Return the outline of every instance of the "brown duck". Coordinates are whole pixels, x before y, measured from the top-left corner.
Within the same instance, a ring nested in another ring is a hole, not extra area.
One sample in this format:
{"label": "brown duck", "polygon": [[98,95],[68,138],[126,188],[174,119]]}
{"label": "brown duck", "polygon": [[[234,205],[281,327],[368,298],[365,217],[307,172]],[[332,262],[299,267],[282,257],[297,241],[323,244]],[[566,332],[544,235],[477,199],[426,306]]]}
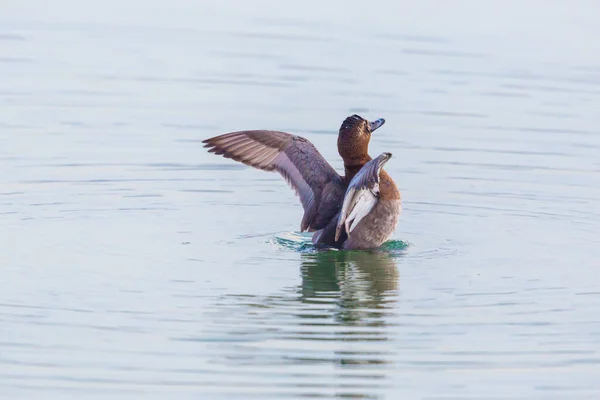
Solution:
{"label": "brown duck", "polygon": [[233,132],[204,140],[205,146],[211,152],[262,170],[279,172],[299,195],[304,211],[300,230],[314,232],[312,240],[316,245],[329,246],[344,249],[370,249],[378,247],[388,239],[396,228],[401,210],[401,195],[393,180],[382,168],[393,154],[385,152],[373,160],[368,153],[368,147],[372,132],[382,126],[386,120],[380,119],[370,122],[357,115],[352,115],[344,120],[340,128],[338,138],[338,151],[344,162],[345,176],[340,176],[322,156],[311,142],[302,137],[278,131],[257,130]]}

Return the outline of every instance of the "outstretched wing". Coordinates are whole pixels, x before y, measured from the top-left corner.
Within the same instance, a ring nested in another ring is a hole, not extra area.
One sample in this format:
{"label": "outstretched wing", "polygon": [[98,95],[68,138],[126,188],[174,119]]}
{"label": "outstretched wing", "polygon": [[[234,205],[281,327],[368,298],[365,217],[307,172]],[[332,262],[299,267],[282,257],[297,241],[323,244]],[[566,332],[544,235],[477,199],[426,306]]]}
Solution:
{"label": "outstretched wing", "polygon": [[338,241],[343,225],[349,237],[352,231],[358,224],[373,208],[377,203],[379,199],[379,174],[383,166],[391,157],[391,153],[382,153],[380,156],[366,163],[352,179],[347,189],[342,206],[336,229],[335,240]]}
{"label": "outstretched wing", "polygon": [[278,131],[253,130],[234,132],[207,139],[203,141],[210,152],[235,160],[256,168],[267,171],[278,171],[286,180],[299,196],[305,212],[301,225],[301,232],[306,230],[313,231],[323,228],[339,209],[339,204],[344,192],[344,188],[341,178],[317,150],[313,144],[305,138]]}

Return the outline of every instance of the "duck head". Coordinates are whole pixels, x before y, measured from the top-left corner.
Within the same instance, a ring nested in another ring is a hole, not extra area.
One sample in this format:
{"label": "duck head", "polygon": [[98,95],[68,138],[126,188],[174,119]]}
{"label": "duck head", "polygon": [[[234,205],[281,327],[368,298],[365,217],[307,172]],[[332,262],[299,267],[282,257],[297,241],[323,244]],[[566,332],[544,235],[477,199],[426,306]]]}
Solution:
{"label": "duck head", "polygon": [[372,133],[384,124],[385,120],[381,118],[371,122],[355,114],[346,118],[340,128],[338,138],[338,151],[343,160],[346,167],[361,167],[372,158],[368,155],[368,147]]}

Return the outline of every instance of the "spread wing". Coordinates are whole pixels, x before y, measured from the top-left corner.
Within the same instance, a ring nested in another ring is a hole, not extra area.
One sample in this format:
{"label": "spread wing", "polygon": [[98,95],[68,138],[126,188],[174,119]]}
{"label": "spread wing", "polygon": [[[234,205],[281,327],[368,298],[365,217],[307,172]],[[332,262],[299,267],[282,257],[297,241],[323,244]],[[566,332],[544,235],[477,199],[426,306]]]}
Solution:
{"label": "spread wing", "polygon": [[317,150],[313,144],[305,138],[278,131],[254,130],[234,132],[207,139],[203,141],[210,152],[235,160],[256,168],[267,171],[277,171],[282,175],[299,196],[305,213],[301,225],[301,232],[306,230],[313,231],[323,228],[337,212],[344,192],[344,187],[341,178]]}
{"label": "spread wing", "polygon": [[391,157],[391,153],[382,153],[380,156],[366,163],[352,179],[346,191],[336,229],[335,240],[338,241],[343,225],[349,237],[352,231],[358,224],[373,208],[377,203],[379,199],[379,174],[383,166]]}

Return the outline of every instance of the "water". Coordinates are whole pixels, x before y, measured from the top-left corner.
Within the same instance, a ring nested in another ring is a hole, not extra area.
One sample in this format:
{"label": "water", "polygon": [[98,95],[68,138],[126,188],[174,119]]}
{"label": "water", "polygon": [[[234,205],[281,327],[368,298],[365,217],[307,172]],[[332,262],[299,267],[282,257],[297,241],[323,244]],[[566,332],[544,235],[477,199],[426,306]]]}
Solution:
{"label": "water", "polygon": [[[4,0],[0,8],[0,269],[0,398],[173,398],[232,399],[264,398],[513,399],[597,399],[600,395],[600,257],[598,230],[600,226],[600,57],[597,3],[521,2],[409,2],[252,2],[97,2]],[[337,170],[342,170],[334,136],[343,118],[356,112],[370,119],[385,117],[388,123],[373,135],[371,155],[390,150],[395,157],[385,166],[402,190],[404,211],[393,241],[377,252],[316,252],[297,231],[302,213],[299,203],[279,176],[253,170],[205,152],[200,142],[204,138],[239,129],[266,128],[293,132],[309,138]]]}

